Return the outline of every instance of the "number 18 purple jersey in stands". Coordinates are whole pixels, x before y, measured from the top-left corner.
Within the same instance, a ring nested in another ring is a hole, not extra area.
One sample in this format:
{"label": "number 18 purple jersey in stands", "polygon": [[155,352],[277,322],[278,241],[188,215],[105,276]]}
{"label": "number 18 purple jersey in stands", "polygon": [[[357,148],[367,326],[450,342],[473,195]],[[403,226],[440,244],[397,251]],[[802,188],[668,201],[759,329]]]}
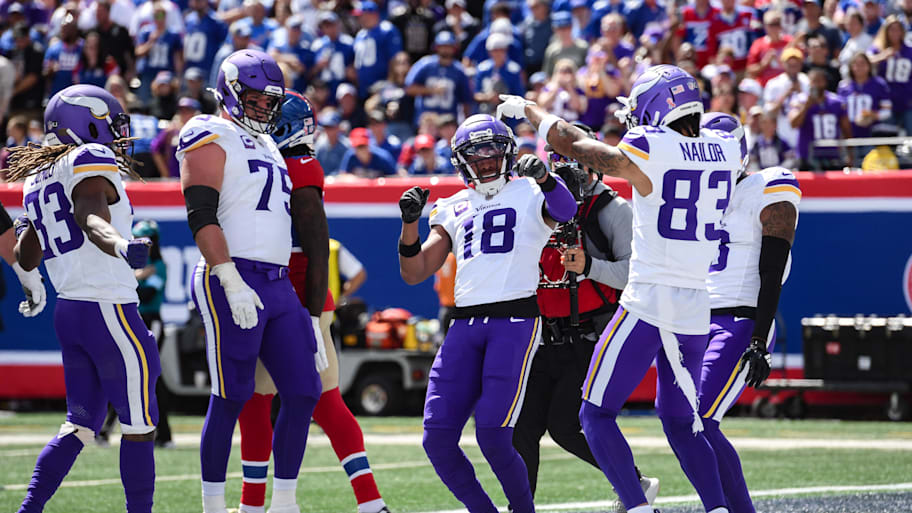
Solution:
{"label": "number 18 purple jersey in stands", "polygon": [[707,334],[709,329],[709,297],[706,287],[709,267],[717,255],[720,236],[720,223],[731,196],[735,179],[741,167],[740,145],[734,138],[726,133],[703,129],[699,137],[686,137],[668,128],[640,126],[629,130],[618,146],[649,179],[653,190],[646,197],[633,190],[633,236],[628,285],[624,290],[620,303],[624,308],[650,324],[677,334]]}
{"label": "number 18 purple jersey in stands", "polygon": [[[826,91],[823,103],[812,105],[807,112],[804,124],[799,129],[798,141],[796,149],[796,154],[799,159],[808,159],[812,157],[819,159],[826,159],[839,158],[839,147],[814,147],[812,152],[811,146],[815,140],[824,139],[837,139],[851,136],[842,132],[840,122],[841,117],[847,113],[844,102],[834,93]],[[792,109],[800,108],[802,104],[808,102],[808,94],[798,94],[792,105]]]}

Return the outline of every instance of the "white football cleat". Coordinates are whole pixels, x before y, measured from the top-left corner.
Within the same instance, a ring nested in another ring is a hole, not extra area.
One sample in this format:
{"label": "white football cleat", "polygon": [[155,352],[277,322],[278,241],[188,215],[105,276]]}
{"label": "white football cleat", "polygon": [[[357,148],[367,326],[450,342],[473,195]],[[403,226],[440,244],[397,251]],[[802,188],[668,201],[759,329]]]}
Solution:
{"label": "white football cleat", "polygon": [[[640,478],[640,484],[649,505],[653,505],[659,492],[660,483],[658,478],[652,478],[644,476]],[[628,513],[622,502],[619,499],[615,504],[615,513]]]}

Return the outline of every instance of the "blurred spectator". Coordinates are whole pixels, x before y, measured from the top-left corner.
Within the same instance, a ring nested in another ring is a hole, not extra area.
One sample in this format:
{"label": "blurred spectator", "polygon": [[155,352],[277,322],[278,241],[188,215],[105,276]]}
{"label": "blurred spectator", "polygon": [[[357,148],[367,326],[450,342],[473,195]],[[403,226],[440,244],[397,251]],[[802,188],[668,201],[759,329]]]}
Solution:
{"label": "blurred spectator", "polygon": [[569,0],[569,5],[573,23],[572,28],[574,37],[585,40],[587,39],[587,29],[590,23],[592,13],[589,4],[589,0]]}
{"label": "blurred spectator", "polygon": [[463,65],[467,67],[481,63],[489,58],[486,43],[489,37],[494,34],[499,34],[509,37],[508,50],[509,59],[521,65],[524,60],[521,32],[513,26],[509,18],[509,12],[498,7],[494,12],[494,18],[489,27],[483,28],[469,43],[463,55]]}
{"label": "blurred spectator", "polygon": [[764,27],[766,31],[766,35],[754,41],[750,48],[747,60],[747,71],[750,76],[757,79],[764,87],[769,80],[783,72],[780,62],[780,52],[792,42],[792,37],[782,33],[782,13],[777,10],[768,10],[763,17]]}
{"label": "blurred spectator", "polygon": [[[875,123],[887,121],[892,114],[892,104],[887,84],[882,77],[874,76],[872,66],[867,54],[859,52],[849,61],[850,75],[841,82],[837,94],[846,106],[847,114],[852,128],[851,137],[859,138],[870,137],[872,132],[872,127]],[[860,149],[859,155],[865,155],[870,148],[865,147]]]}
{"label": "blurred spectator", "polygon": [[701,68],[709,63],[710,57],[716,55],[716,41],[710,37],[710,27],[719,10],[711,6],[709,0],[696,0],[694,4],[683,6],[680,15],[680,21],[677,25],[674,46],[678,48],[683,41],[692,44],[696,52],[696,65]]}
{"label": "blurred spectator", "polygon": [[133,143],[133,149],[132,158],[140,164],[135,170],[143,177],[155,177],[160,176],[158,172],[151,154],[151,143],[160,130],[158,119],[149,115],[143,103],[134,95],[130,92],[123,78],[114,74],[108,78],[105,89],[120,102],[126,113],[130,115],[130,135],[136,139]]}
{"label": "blurred spectator", "polygon": [[738,117],[738,113],[737,98],[733,84],[729,82],[724,82],[713,88],[713,96],[711,104],[711,111],[725,113]]}
{"label": "blurred spectator", "polygon": [[379,81],[386,78],[390,63],[394,56],[402,50],[402,40],[398,31],[390,22],[380,20],[379,8],[373,0],[363,0],[361,4],[358,18],[361,28],[354,41],[354,65],[357,75],[359,97],[363,99],[367,97],[372,86]]}
{"label": "blurred spectator", "polygon": [[411,62],[415,62],[430,53],[434,34],[433,30],[436,20],[434,14],[425,4],[424,0],[407,0],[407,4],[396,8],[392,11],[390,21],[399,31],[402,37],[403,48],[408,54]]}
{"label": "blurred spectator", "polygon": [[823,171],[841,169],[846,165],[852,167],[854,152],[849,147],[847,159],[843,161],[838,147],[822,147],[814,145],[815,141],[824,139],[829,140],[848,138],[851,133],[851,127],[844,104],[836,94],[826,90],[826,76],[821,70],[815,69],[809,73],[810,88],[808,93],[798,94],[792,103],[790,116],[792,127],[799,129],[798,141],[795,150],[799,163],[798,169]]}
{"label": "blurred spectator", "polygon": [[67,15],[61,27],[60,38],[53,41],[48,47],[45,53],[43,65],[44,73],[49,82],[48,96],[52,96],[62,89],[74,84],[75,75],[82,53],[82,42],[76,20],[73,16]]}
{"label": "blurred spectator", "polygon": [[873,37],[877,34],[883,22],[881,16],[882,8],[881,3],[877,0],[864,0],[862,10],[865,21],[865,32],[869,35]]}
{"label": "blurred spectator", "polygon": [[[630,76],[632,69],[633,59],[635,48],[628,42],[623,39],[624,21],[620,14],[613,13],[605,16],[601,21],[601,36],[596,42],[607,54],[608,72],[621,80],[622,89],[626,89],[626,83],[634,78]],[[614,70],[618,70],[618,74],[610,73]]]}
{"label": "blurred spectator", "polygon": [[446,174],[451,172],[451,164],[445,159],[435,152],[435,142],[432,136],[425,134],[421,134],[415,138],[415,148],[417,152],[417,156],[412,163],[408,170],[408,175],[429,175]]}
{"label": "blurred spectator", "polygon": [[154,79],[152,85],[152,98],[149,104],[149,114],[154,117],[161,120],[169,120],[174,117],[177,110],[177,94],[174,77],[170,72],[162,71]]}
{"label": "blurred spectator", "polygon": [[541,69],[543,65],[546,50],[550,42],[553,31],[550,15],[551,4],[549,0],[528,0],[532,16],[524,21],[521,29],[525,60],[525,69],[527,74],[531,74]]}
{"label": "blurred spectator", "polygon": [[526,98],[532,101],[536,101],[541,92],[548,81],[548,76],[542,71],[534,73],[529,77],[529,87],[525,95]]}
{"label": "blurred spectator", "polygon": [[365,178],[376,178],[380,176],[397,174],[394,161],[386,150],[370,144],[370,137],[367,128],[356,128],[350,132],[350,140],[352,148],[348,150],[342,160],[341,171]]}
{"label": "blurred spectator", "polygon": [[86,34],[78,64],[74,71],[76,75],[76,82],[83,84],[89,84],[104,88],[108,75],[121,73],[112,57],[103,52],[100,46],[100,37],[97,31],[93,30]]}
{"label": "blurred spectator", "polygon": [[[587,60],[587,65],[578,72],[578,84],[582,88],[587,99],[587,106],[580,119],[582,123],[597,131],[605,122],[608,107],[622,91],[620,87],[622,83],[619,79],[620,71],[608,65],[609,54],[599,45],[592,45]],[[613,72],[611,76],[606,72],[610,68]]]}
{"label": "blurred spectator", "polygon": [[[434,112],[425,112],[419,117],[416,135],[428,134],[437,140],[439,131],[440,119],[444,116],[456,117],[448,114],[441,116]],[[417,137],[411,137],[404,142],[398,160],[399,168],[408,169],[416,157],[417,151],[414,145]]]}
{"label": "blurred spectator", "polygon": [[575,39],[572,34],[572,24],[571,15],[563,10],[551,14],[552,27],[555,35],[553,42],[547,47],[543,63],[543,70],[549,77],[554,74],[555,65],[559,60],[569,59],[577,69],[584,64],[588,49],[587,43],[579,39]]}
{"label": "blurred spectator", "polygon": [[745,113],[743,125],[745,132],[745,139],[749,151],[752,149],[756,141],[758,135],[761,131],[761,117],[766,113],[760,105],[754,105]]}
{"label": "blurred spectator", "polygon": [[304,35],[303,28],[304,20],[299,16],[295,15],[287,19],[285,24],[286,36],[284,42],[270,47],[269,53],[278,63],[287,65],[291,69],[293,89],[303,92],[307,86],[315,64],[315,55],[308,40]]}
{"label": "blurred spectator", "polygon": [[108,78],[104,88],[118,100],[125,112],[129,112],[128,106],[138,104],[138,98],[130,91],[124,78],[118,75],[113,75]]}
{"label": "blurred spectator", "polygon": [[213,86],[217,83],[217,79],[221,64],[226,58],[236,51],[251,48],[258,49],[250,43],[250,28],[244,25],[239,25],[235,22],[229,29],[229,33],[231,41],[230,44],[223,44],[216,53],[210,73],[208,84]]}
{"label": "blurred spectator", "polygon": [[581,114],[586,111],[588,102],[585,93],[577,86],[576,74],[577,68],[571,59],[566,58],[558,61],[550,80],[544,88],[538,98],[538,104],[543,108],[569,122],[578,120]]}
{"label": "blurred spectator", "polygon": [[438,132],[439,138],[436,144],[436,152],[448,162],[452,156],[452,148],[450,142],[455,133],[458,128],[458,124],[456,118],[451,115],[447,114],[439,117]]}
{"label": "blurred spectator", "polygon": [[833,25],[832,21],[822,15],[820,0],[804,0],[803,5],[804,18],[798,22],[796,29],[800,35],[799,40],[809,46],[811,38],[822,37],[825,45],[827,59],[833,59],[837,55],[838,51],[842,46],[842,36],[838,28]]}
{"label": "blurred spectator", "polygon": [[885,79],[891,94],[893,113],[895,121],[900,127],[905,129],[907,135],[912,135],[912,81],[910,77],[912,73],[912,48],[904,42],[905,29],[897,16],[889,16],[875,39],[871,59],[877,71],[877,75]]}
{"label": "blurred spectator", "polygon": [[865,52],[873,45],[873,37],[864,31],[864,20],[862,15],[858,10],[854,9],[848,12],[845,23],[845,27],[848,37],[839,53],[838,59],[840,66],[840,71],[843,77],[849,76],[848,62],[859,52]]}
{"label": "blurred spectator", "polygon": [[324,35],[315,41],[312,47],[316,60],[314,70],[318,75],[328,86],[330,98],[335,98],[337,86],[345,81],[355,82],[357,77],[353,66],[354,58],[353,39],[349,35],[341,33],[341,28],[338,16],[332,12],[323,12],[320,16],[319,29]]}
{"label": "blurred spectator", "polygon": [[485,113],[493,113],[500,102],[499,96],[503,94],[522,95],[524,91],[521,74],[522,70],[519,64],[507,58],[507,51],[512,40],[511,36],[498,33],[491,33],[487,39],[486,48],[490,58],[479,64],[474,79],[474,101],[480,104],[479,111]]}
{"label": "blurred spectator", "polygon": [[170,0],[152,0],[137,4],[137,9],[130,19],[129,29],[131,34],[138,39],[138,35],[148,26],[153,26],[155,23],[155,12],[161,10],[165,12],[165,20],[168,31],[177,34],[183,34],[185,29],[180,7]]}
{"label": "blurred spectator", "polygon": [[17,72],[12,61],[11,61],[4,56],[0,55],[0,119],[5,119],[9,109],[10,104],[14,91]]}
{"label": "blurred spectator", "polygon": [[244,0],[243,6],[244,11],[247,16],[235,22],[239,24],[249,26],[251,34],[251,43],[261,48],[265,48],[268,46],[270,35],[280,27],[274,19],[266,17],[267,13],[266,8],[260,0]]}
{"label": "blurred spectator", "polygon": [[536,154],[537,147],[537,143],[536,139],[524,137],[519,140],[519,143],[517,157],[520,157],[526,154]]}
{"label": "blurred spectator", "polygon": [[[79,11],[78,24],[81,30],[99,29],[103,32],[109,27],[108,23],[121,27],[131,40],[129,46],[132,55],[133,43],[129,28],[136,13],[136,4],[131,0],[98,0],[90,3]],[[122,51],[118,47],[117,51]],[[100,12],[103,8],[104,12]]]}
{"label": "blurred spectator", "polygon": [[342,161],[350,147],[347,139],[342,137],[340,128],[341,118],[334,109],[322,110],[317,122],[322,130],[315,143],[315,156],[320,163],[327,175],[339,173]]}
{"label": "blurred spectator", "polygon": [[64,0],[59,3],[57,8],[53,12],[50,20],[46,37],[41,41],[50,40],[59,37],[61,27],[68,16],[78,19],[79,15],[79,4],[74,0]]}
{"label": "blurred spectator", "polygon": [[228,28],[225,23],[217,19],[214,15],[207,0],[189,0],[189,12],[185,15],[186,33],[184,39],[184,60],[187,68],[194,67],[199,69],[206,76],[210,76],[215,56],[221,46],[226,42],[228,35]]}
{"label": "blurred spectator", "polygon": [[200,68],[192,67],[187,69],[184,75],[185,95],[200,102],[201,106],[201,112],[204,114],[216,114],[218,106],[215,99],[211,92],[206,90],[204,81],[206,76]]}
{"label": "blurred spectator", "polygon": [[668,18],[664,5],[660,5],[656,0],[639,0],[627,6],[625,10],[625,16],[629,30],[638,42],[642,35],[650,29],[661,32],[665,30],[665,22],[667,22]]}
{"label": "blurred spectator", "polygon": [[347,123],[350,128],[364,128],[367,124],[367,119],[366,114],[357,95],[357,91],[355,87],[348,83],[341,83],[336,91],[336,102],[338,107],[338,111],[343,121]]}
{"label": "blurred spectator", "polygon": [[7,123],[6,128],[7,138],[4,147],[0,153],[0,169],[7,169],[7,160],[9,153],[8,148],[24,146],[31,142],[40,144],[41,140],[34,140],[29,137],[28,130],[28,119],[24,116],[19,115],[11,117]]}
{"label": "blurred spectator", "polygon": [[407,53],[401,51],[393,57],[388,71],[387,80],[375,84],[373,88],[373,96],[365,103],[367,110],[380,110],[384,112],[388,123],[388,132],[404,141],[413,135],[414,111],[414,99],[405,93],[405,79],[408,73],[410,66]]}
{"label": "blurred spectator", "polygon": [[18,3],[13,3],[9,8],[7,17],[4,24],[2,16],[0,19],[0,24],[4,29],[0,38],[0,52],[5,54],[11,52],[15,45],[15,38],[13,32],[13,27],[20,24],[30,27],[28,31],[30,39],[41,44],[44,40],[44,35],[35,28],[30,25],[24,14],[24,7]]}
{"label": "blurred spectator", "polygon": [[182,97],[178,103],[177,114],[166,129],[160,132],[153,140],[151,144],[151,152],[157,171],[162,178],[176,178],[180,177],[179,164],[176,158],[176,150],[179,140],[179,132],[188,121],[200,112],[201,104],[196,100],[189,97]]}
{"label": "blurred spectator", "polygon": [[13,28],[15,46],[13,51],[8,56],[16,71],[15,85],[10,103],[12,112],[21,110],[36,111],[41,108],[45,90],[43,72],[43,59],[44,49],[40,44],[32,41],[29,36],[29,29],[23,22]]}
{"label": "blurred spectator", "polygon": [[482,24],[488,27],[494,19],[499,11],[507,12],[512,24],[518,26],[521,22],[525,14],[521,5],[521,0],[485,0]]}
{"label": "blurred spectator", "polygon": [[803,53],[796,48],[788,48],[782,54],[783,67],[785,72],[769,81],[764,90],[764,105],[767,112],[778,116],[777,129],[777,135],[791,147],[795,147],[798,142],[798,129],[791,124],[789,109],[797,95],[808,92],[810,85],[810,81],[807,75],[801,71],[803,60]]}
{"label": "blurred spectator", "polygon": [[804,66],[803,70],[806,74],[812,69],[817,68],[822,69],[827,76],[827,91],[836,92],[841,76],[837,67],[833,65],[834,61],[829,58],[826,43],[822,36],[807,39],[807,44],[808,58]]}
{"label": "blurred spectator", "polygon": [[763,95],[763,89],[755,79],[745,78],[738,83],[738,92],[737,103],[739,108],[738,117],[745,124],[748,119],[748,114],[753,107],[758,105]]}
{"label": "blurred spectator", "polygon": [[402,148],[402,142],[398,137],[388,134],[385,116],[382,111],[371,111],[368,116],[368,126],[373,144],[387,151],[394,161],[398,158]]}
{"label": "blurred spectator", "polygon": [[479,32],[480,28],[479,21],[466,11],[466,4],[465,0],[446,0],[445,4],[447,9],[447,13],[445,18],[434,24],[433,33],[439,33],[444,31],[448,31],[452,33],[459,43],[461,53],[465,50],[472,38]]}
{"label": "blurred spectator", "polygon": [[456,116],[458,105],[462,105],[463,114],[467,117],[470,115],[472,98],[468,79],[462,67],[456,60],[457,42],[450,32],[441,32],[435,37],[434,44],[436,54],[427,56],[415,63],[406,77],[406,92],[415,98],[415,120],[419,119],[424,112],[448,113]]}
{"label": "blurred spectator", "polygon": [[96,29],[99,35],[99,45],[103,55],[103,62],[109,57],[113,58],[122,75],[129,78],[134,77],[136,72],[136,63],[134,42],[125,25],[116,23],[112,16],[112,10],[116,4],[111,0],[99,0],[93,4],[97,22]]}
{"label": "blurred spectator", "polygon": [[142,83],[138,92],[139,96],[145,100],[149,99],[151,92],[150,86],[155,77],[164,70],[173,74],[182,74],[183,70],[182,52],[183,41],[179,33],[169,30],[166,24],[166,12],[163,6],[166,2],[161,2],[154,10],[154,23],[142,27],[137,37],[136,55],[138,59],[137,64],[137,70]]}
{"label": "blurred spectator", "polygon": [[769,167],[780,166],[791,168],[794,164],[792,147],[777,135],[777,115],[772,112],[766,112],[759,116],[760,120],[760,132],[754,135],[754,141],[750,149],[750,161],[749,168],[755,172]]}

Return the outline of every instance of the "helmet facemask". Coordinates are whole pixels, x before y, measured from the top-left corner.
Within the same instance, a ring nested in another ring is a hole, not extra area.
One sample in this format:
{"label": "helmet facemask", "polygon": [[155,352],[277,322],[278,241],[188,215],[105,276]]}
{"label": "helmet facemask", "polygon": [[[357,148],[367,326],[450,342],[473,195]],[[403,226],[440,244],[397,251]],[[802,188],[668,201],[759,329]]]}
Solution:
{"label": "helmet facemask", "polygon": [[507,156],[507,144],[495,141],[491,141],[472,145],[455,152],[454,158],[458,158],[461,162],[460,170],[468,184],[480,193],[488,197],[494,196],[506,185],[510,171]]}
{"label": "helmet facemask", "polygon": [[[238,103],[241,109],[241,115],[236,118],[240,124],[256,134],[270,134],[274,131],[281,114],[281,110],[284,94],[268,91],[258,91],[246,89],[238,96]],[[261,106],[261,99],[251,95],[259,95],[266,98],[266,106]]]}

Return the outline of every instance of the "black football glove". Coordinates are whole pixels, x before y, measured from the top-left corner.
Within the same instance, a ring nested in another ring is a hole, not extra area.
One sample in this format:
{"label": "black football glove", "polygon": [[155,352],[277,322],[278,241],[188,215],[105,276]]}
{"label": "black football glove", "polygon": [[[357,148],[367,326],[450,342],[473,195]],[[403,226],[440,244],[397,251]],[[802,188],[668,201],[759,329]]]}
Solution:
{"label": "black football glove", "polygon": [[745,380],[746,385],[755,388],[759,386],[766,380],[770,373],[771,369],[771,357],[766,348],[766,341],[755,336],[751,341],[750,347],[745,352],[741,358],[740,365],[742,370],[746,364],[748,367],[748,371]]}
{"label": "black football glove", "polygon": [[404,223],[412,223],[418,220],[428,199],[430,193],[429,189],[423,189],[419,186],[415,186],[404,192],[399,201],[399,205],[401,212],[401,217]]}
{"label": "black football glove", "polygon": [[520,176],[532,178],[537,181],[545,177],[548,172],[547,168],[544,162],[536,156],[532,154],[527,154],[520,157],[513,170]]}

